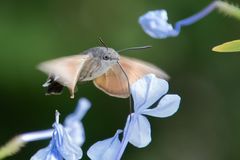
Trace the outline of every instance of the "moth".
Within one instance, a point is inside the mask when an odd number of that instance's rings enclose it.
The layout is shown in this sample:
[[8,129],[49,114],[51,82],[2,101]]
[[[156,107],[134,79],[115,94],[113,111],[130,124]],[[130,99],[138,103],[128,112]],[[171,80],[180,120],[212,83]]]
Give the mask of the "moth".
[[92,81],[96,87],[104,92],[109,95],[120,98],[127,98],[130,96],[129,89],[129,85],[130,85],[145,75],[151,73],[155,74],[158,78],[168,79],[169,77],[164,71],[150,63],[140,60],[119,55],[120,52],[129,50],[138,49],[144,47],[135,47],[122,50],[117,52],[113,48],[103,47],[95,47],[84,51],[80,54],[71,56],[63,57],[43,62],[44,63],[39,64],[38,69],[45,73],[49,76],[46,82],[42,86],[47,88],[47,94],[61,94],[64,86],[68,88],[70,92],[72,98],[74,98],[74,94],[76,90],[76,86],[77,82]]

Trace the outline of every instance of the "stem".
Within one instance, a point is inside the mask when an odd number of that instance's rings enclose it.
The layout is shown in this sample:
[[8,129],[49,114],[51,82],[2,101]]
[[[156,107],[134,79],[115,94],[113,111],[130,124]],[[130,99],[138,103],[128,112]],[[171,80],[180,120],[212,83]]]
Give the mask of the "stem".
[[194,15],[179,21],[175,24],[175,30],[179,33],[181,29],[182,26],[187,26],[192,24],[195,23],[203,18],[213,11],[217,6],[218,5],[216,5],[218,1],[213,1],[213,2],[209,4],[209,5],[199,12],[195,14]]

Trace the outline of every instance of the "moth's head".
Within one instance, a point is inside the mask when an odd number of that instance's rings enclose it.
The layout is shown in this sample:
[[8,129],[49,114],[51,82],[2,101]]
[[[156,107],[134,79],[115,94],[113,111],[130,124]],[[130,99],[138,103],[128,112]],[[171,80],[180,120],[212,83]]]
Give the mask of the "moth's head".
[[101,60],[102,63],[111,64],[116,64],[119,60],[119,55],[115,50],[111,48],[101,47],[96,47],[91,49],[89,50],[91,50],[90,53],[93,57],[98,59]]

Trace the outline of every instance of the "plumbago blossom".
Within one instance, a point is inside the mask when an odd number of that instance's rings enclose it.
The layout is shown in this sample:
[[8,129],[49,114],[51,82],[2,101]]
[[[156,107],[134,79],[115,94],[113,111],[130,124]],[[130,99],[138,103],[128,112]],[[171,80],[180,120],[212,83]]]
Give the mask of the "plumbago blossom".
[[[169,86],[167,81],[157,78],[154,74],[149,74],[135,82],[131,87],[131,93],[134,103],[134,112],[129,115],[123,130],[118,129],[114,136],[105,140],[99,141],[91,146],[87,152],[88,157],[92,160],[120,160],[128,144],[129,143],[139,148],[146,147],[151,141],[151,127],[147,116],[162,118],[168,117],[174,114],[178,110],[180,102],[180,97],[175,94],[167,94]],[[76,109],[73,113],[66,117],[63,126],[59,121],[59,114],[56,110],[55,120],[56,119],[52,129],[21,134],[8,143],[7,145],[0,150],[0,159],[9,155],[15,151],[15,152],[24,144],[34,141],[52,138],[48,146],[37,151],[31,158],[31,160],[77,160],[82,158],[83,154],[81,147],[85,140],[85,135],[83,126],[81,122],[82,119],[92,104],[86,99],[84,98],[80,99]],[[123,137],[120,141],[119,137],[121,133]]]
[[[151,141],[151,128],[150,123],[147,118],[147,116],[162,118],[168,117],[174,114],[178,110],[180,102],[180,97],[175,94],[167,94],[169,86],[167,81],[157,78],[154,74],[150,74],[134,83],[131,87],[131,91],[134,104],[134,112],[129,115],[125,126],[123,131],[118,129],[113,137],[105,140],[99,141],[90,147],[87,153],[88,157],[92,160],[119,160],[122,156],[127,145],[129,143],[139,148],[146,147]],[[120,134],[124,134],[122,140],[118,139]]]
[[83,98],[79,100],[76,110],[73,113],[66,117],[64,124],[64,126],[59,123],[59,114],[56,110],[56,120],[54,124],[53,123],[54,130],[52,134],[52,138],[49,145],[47,147],[40,150],[30,159],[32,160],[59,160],[63,159],[70,160],[77,160],[82,158],[82,150],[80,147],[84,143],[85,139],[85,134],[83,126],[84,125],[80,122],[90,107],[91,106],[90,102],[87,99]]
[[90,102],[87,99],[83,98],[79,100],[79,101],[75,112],[66,117],[64,124],[64,126],[59,123],[59,113],[60,112],[56,111],[56,120],[54,124],[53,123],[54,130],[52,134],[52,138],[49,145],[45,148],[39,150],[31,159],[32,160],[60,160],[64,159],[69,160],[76,160],[81,159],[83,154],[81,149],[80,147],[84,143],[85,139],[85,134],[83,126],[81,122],[80,122],[90,107],[91,106]]
[[49,145],[45,148],[38,151],[31,159],[32,160],[56,160],[67,159],[76,160],[81,159],[82,155],[82,151],[81,149],[70,136],[66,129],[59,123],[59,113],[60,112],[56,111],[56,120],[54,124],[53,125],[54,129],[53,133],[52,138]]
[[168,18],[166,10],[163,9],[150,11],[143,15],[139,17],[139,23],[146,34],[147,34],[153,38],[160,39],[162,39],[170,37],[174,37],[178,36],[183,26],[187,26],[195,23],[205,17],[209,14],[216,9],[220,10],[220,11],[229,16],[231,16],[240,20],[240,9],[237,7],[226,2],[221,1],[219,0],[215,0],[202,10],[194,15],[184,19],[177,21],[174,26],[174,28],[172,24],[168,23]]
[[87,112],[90,108],[91,104],[90,101],[85,98],[81,98],[78,102],[78,104],[75,111],[71,114],[66,117],[64,121],[64,126],[68,132],[70,136],[74,139],[74,141],[77,145],[82,146],[85,141],[85,131],[83,125],[81,121],[83,119]]
[[50,129],[46,130],[30,132],[24,133],[17,136],[8,142],[7,144],[0,148],[0,160],[15,153],[22,149],[20,148],[30,142],[47,139],[51,138],[50,144],[45,148],[38,151],[30,160],[60,160],[64,159],[69,160],[76,160],[82,158],[82,152],[81,147],[85,140],[85,134],[83,125],[81,121],[84,116],[90,108],[91,104],[86,98],[81,98],[79,101],[75,111],[65,118],[64,125],[59,123],[59,114],[60,113],[56,112],[56,120],[52,127],[55,129]]

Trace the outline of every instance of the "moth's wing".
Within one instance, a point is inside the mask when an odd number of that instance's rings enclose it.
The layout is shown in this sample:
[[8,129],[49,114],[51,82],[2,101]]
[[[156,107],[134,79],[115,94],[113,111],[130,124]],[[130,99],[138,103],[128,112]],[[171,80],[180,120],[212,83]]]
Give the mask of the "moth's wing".
[[138,59],[121,56],[120,59],[120,63],[122,66],[124,70],[128,76],[130,83],[131,84],[135,82],[137,80],[143,77],[144,75],[149,74],[151,73],[156,75],[159,78],[167,80],[171,77],[168,76],[168,74],[158,67],[152,64]]
[[127,80],[126,76],[124,75],[121,69],[118,64],[115,64],[104,74],[93,81],[96,87],[104,92],[109,95],[112,96],[120,98],[125,98],[129,97],[129,94]]
[[[125,98],[129,97],[129,93],[127,79],[123,72],[119,66],[120,65],[116,64],[104,74],[94,80],[94,85],[95,83],[96,87],[100,89],[109,95],[121,98]],[[157,67],[151,64],[137,59],[129,58],[121,56],[119,61],[124,70],[128,77],[130,85],[145,75],[150,73],[154,74],[158,77],[164,79],[169,79],[169,77],[164,71]]]
[[84,64],[84,62],[90,57],[87,55],[76,55],[72,56],[69,56],[55,59],[44,62],[40,64],[39,63],[38,69],[45,73],[49,75],[49,77],[53,79],[60,84],[67,87],[69,89],[72,99],[74,96],[74,90],[80,73]]

